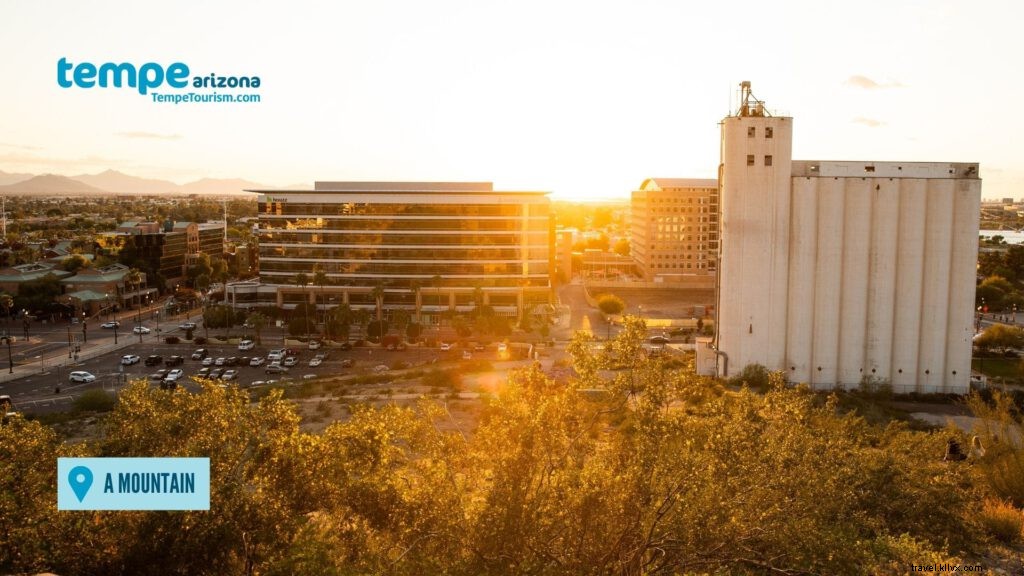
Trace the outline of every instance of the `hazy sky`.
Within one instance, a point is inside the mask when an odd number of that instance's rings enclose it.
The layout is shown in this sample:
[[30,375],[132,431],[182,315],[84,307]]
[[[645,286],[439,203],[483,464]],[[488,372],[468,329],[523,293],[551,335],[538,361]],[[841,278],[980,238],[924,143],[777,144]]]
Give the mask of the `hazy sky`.
[[[111,169],[182,182],[202,177],[241,177],[277,186],[325,180],[492,180],[498,188],[551,190],[561,198],[623,198],[647,177],[715,177],[718,159],[718,126],[740,81],[748,79],[769,108],[794,117],[794,158],[980,162],[984,197],[1024,196],[1024,115],[1012,110],[1016,96],[1023,93],[1019,62],[1024,56],[1024,3],[1011,1],[712,2],[672,1],[437,1],[53,2],[0,0],[0,171],[73,174]],[[56,63],[62,56],[73,62],[186,62],[193,74],[258,75],[262,82],[259,104],[161,104],[128,89],[62,89],[56,82]]]

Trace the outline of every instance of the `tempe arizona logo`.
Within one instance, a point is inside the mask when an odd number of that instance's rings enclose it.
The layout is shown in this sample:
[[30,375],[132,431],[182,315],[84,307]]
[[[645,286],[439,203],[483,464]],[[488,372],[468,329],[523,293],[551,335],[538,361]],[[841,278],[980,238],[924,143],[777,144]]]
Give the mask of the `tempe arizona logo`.
[[64,56],[57,63],[56,81],[59,86],[66,89],[77,88],[85,89],[102,88],[122,89],[127,88],[133,89],[143,96],[149,95],[153,102],[186,103],[190,102],[241,103],[260,102],[260,93],[222,93],[209,90],[226,89],[259,89],[262,83],[260,76],[223,76],[212,72],[206,75],[193,76],[188,65],[181,62],[175,62],[166,66],[153,62],[148,62],[138,66],[131,63],[105,63],[97,65],[89,62],[71,62]]
[[209,510],[209,458],[58,458],[58,510]]

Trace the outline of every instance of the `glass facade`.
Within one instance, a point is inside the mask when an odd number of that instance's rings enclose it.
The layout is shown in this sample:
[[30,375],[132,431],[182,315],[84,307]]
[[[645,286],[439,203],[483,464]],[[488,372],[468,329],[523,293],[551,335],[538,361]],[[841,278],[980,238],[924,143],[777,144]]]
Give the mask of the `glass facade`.
[[386,289],[385,305],[416,306],[415,290],[424,290],[422,305],[450,303],[447,296],[441,301],[430,290],[443,289],[459,307],[473,289],[484,288],[492,305],[515,305],[517,292],[527,302],[547,302],[553,270],[553,224],[548,197],[541,192],[465,192],[433,191],[410,194],[406,191],[266,191],[259,196],[259,278],[265,285],[294,286],[300,273],[313,285],[316,269],[327,274],[326,291],[334,297],[343,292],[352,305],[364,303],[366,292],[380,285]]

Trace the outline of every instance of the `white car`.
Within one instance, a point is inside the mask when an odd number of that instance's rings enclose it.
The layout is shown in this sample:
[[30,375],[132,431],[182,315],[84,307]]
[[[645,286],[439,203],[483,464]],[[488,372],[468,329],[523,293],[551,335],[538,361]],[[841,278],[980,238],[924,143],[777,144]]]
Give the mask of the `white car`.
[[219,357],[215,359],[214,364],[214,365],[219,366],[224,366],[225,362],[226,359],[223,357]]
[[213,365],[215,359],[211,356],[208,356],[202,360],[201,365],[204,366],[208,366],[206,367]]
[[100,327],[104,329],[112,329],[120,326],[119,322],[115,321],[109,321],[101,324]]
[[297,365],[298,361],[296,357],[294,356],[287,356],[283,361],[283,365],[287,367],[292,367],[296,365]]
[[138,355],[130,354],[128,355],[124,355],[121,360],[121,365],[132,365],[137,363],[140,361],[140,357]]
[[386,365],[382,364],[375,366],[374,371],[376,373],[384,373],[389,371],[391,369]]
[[184,373],[182,369],[174,369],[169,371],[165,379],[166,380],[176,381],[182,377]]
[[198,327],[197,326],[194,322],[186,322],[179,325],[178,328],[184,330],[194,330]]
[[453,349],[453,345],[449,343],[442,343],[440,347],[441,352],[442,351],[448,351]]
[[263,365],[265,361],[266,360],[262,357],[252,357],[249,363],[249,366],[253,367],[257,367]]
[[152,333],[150,329],[144,326],[137,326],[133,328],[133,333],[136,334],[147,334]]
[[275,349],[268,352],[267,357],[268,360],[273,361],[281,360],[284,356],[284,351],[279,349]]
[[321,348],[321,341],[311,340],[308,344],[308,348],[311,350],[316,350]]
[[223,380],[235,380],[237,377],[238,371],[234,369],[227,369],[220,378]]
[[322,361],[322,359],[318,357],[313,357],[315,358],[310,359],[309,364],[308,362],[309,367],[317,367],[321,365]]
[[89,383],[95,381],[96,377],[92,374],[88,372],[84,371],[74,371],[69,374],[69,381],[73,383]]
[[242,340],[238,346],[238,350],[242,351],[249,350],[253,349],[255,346],[255,342],[251,340]]

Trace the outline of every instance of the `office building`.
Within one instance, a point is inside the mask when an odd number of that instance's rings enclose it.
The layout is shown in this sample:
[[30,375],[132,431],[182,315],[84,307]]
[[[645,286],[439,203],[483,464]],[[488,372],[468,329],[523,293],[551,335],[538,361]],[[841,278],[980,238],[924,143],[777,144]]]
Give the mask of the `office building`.
[[817,389],[857,387],[865,378],[891,383],[896,392],[966,392],[969,387],[981,183],[977,163],[791,160],[793,118],[772,116],[743,83],[740,110],[722,121],[722,235],[717,333],[714,351],[702,350],[700,354],[718,353],[717,373],[730,377],[753,363],[784,372],[790,381],[808,383]]
[[169,220],[162,223],[154,221],[129,221],[121,223],[115,231],[98,235],[96,241],[97,252],[116,257],[123,263],[136,266],[150,274],[163,289],[172,289],[183,281],[187,269],[201,253],[214,257],[222,257],[224,253],[224,236],[225,226],[223,222],[196,223],[192,222],[177,222]]
[[640,189],[632,192],[630,211],[630,251],[640,273],[647,282],[678,282],[698,286],[713,287],[717,269],[718,239],[718,181],[710,179],[650,178],[643,182]]
[[[346,303],[354,309],[376,309],[375,289],[381,288],[385,316],[398,309],[407,310],[423,323],[435,323],[443,311],[467,312],[479,304],[490,306],[498,315],[518,317],[550,302],[554,259],[554,229],[547,192],[495,191],[491,183],[457,182],[317,182],[312,190],[258,190],[259,283],[229,287],[229,294],[239,306],[275,305],[289,310],[305,300],[323,310]],[[315,280],[318,270],[323,272],[323,286]],[[296,285],[304,273],[307,285]]]

